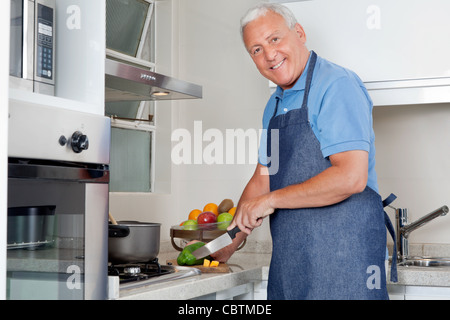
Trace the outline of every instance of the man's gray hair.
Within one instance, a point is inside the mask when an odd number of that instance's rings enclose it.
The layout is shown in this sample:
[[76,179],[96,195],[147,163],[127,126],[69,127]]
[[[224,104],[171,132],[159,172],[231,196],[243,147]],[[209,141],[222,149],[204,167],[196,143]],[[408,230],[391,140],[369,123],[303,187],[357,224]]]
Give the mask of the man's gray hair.
[[241,19],[241,27],[240,29],[242,38],[243,36],[243,32],[246,25],[261,16],[265,15],[269,10],[282,16],[286,22],[287,26],[292,29],[296,26],[297,20],[292,12],[288,8],[281,4],[277,3],[261,3],[249,9],[245,15]]

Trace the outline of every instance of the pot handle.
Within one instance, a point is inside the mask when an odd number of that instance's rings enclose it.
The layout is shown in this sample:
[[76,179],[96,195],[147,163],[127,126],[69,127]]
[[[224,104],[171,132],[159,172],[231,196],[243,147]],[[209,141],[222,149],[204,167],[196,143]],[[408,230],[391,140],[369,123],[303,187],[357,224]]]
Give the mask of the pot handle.
[[115,237],[119,238],[120,237],[125,237],[129,235],[130,231],[129,227],[124,225],[115,225],[109,224],[108,229],[108,236],[111,237]]

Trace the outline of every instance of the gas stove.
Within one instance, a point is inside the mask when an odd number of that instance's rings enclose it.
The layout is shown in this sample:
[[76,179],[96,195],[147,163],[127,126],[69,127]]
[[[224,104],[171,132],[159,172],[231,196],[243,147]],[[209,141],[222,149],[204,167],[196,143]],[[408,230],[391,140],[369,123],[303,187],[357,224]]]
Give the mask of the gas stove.
[[147,280],[151,278],[157,277],[175,272],[175,268],[169,265],[165,265],[161,266],[158,261],[158,259],[149,262],[130,264],[125,264],[109,265],[108,270],[108,276],[119,276],[119,283],[123,284],[131,282],[143,281]]
[[154,261],[129,264],[109,264],[108,268],[109,288],[109,293],[108,295],[110,299],[116,299],[120,297],[120,292],[126,290],[139,288],[156,284],[190,277],[201,274],[200,270],[196,268],[183,267],[170,265],[160,265],[157,258]]

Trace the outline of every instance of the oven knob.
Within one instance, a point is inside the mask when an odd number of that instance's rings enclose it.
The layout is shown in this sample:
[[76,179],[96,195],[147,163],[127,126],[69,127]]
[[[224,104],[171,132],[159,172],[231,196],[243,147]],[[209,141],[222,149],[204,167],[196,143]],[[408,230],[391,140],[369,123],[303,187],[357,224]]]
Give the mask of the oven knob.
[[78,131],[74,132],[71,139],[71,144],[72,150],[76,153],[80,153],[84,150],[87,150],[89,146],[89,141],[87,136]]

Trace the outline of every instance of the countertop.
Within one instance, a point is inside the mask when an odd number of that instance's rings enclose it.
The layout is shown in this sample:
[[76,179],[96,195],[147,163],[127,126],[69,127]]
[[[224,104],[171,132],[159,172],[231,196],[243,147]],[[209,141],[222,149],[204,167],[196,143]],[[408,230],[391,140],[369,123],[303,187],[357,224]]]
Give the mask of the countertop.
[[[130,299],[134,300],[145,299],[158,299],[183,300],[196,298],[252,282],[267,281],[271,256],[270,243],[248,243],[244,248],[233,255],[228,262],[230,269],[230,273],[205,273],[187,278],[152,284],[142,287],[132,289],[120,290],[119,299]],[[54,250],[38,250],[34,251],[22,250],[13,250],[8,257],[8,270],[65,272],[67,262],[73,264],[76,256],[83,253],[71,250],[63,251],[68,255],[66,260],[59,251],[57,261],[54,256]],[[398,283],[387,282],[390,285],[444,287],[450,288],[450,267],[426,267],[398,266]],[[450,256],[449,245],[424,245],[411,246],[415,255],[438,256]],[[158,257],[160,264],[166,264],[167,260],[176,259],[179,253],[169,244],[161,244],[161,250]],[[83,260],[75,259],[82,265]],[[27,263],[22,262],[26,257]]]
[[[154,284],[144,287],[120,291],[120,295],[119,299],[129,300],[152,299],[158,299],[183,300],[197,298],[212,293],[224,290],[251,282],[267,281],[271,254],[262,246],[252,246],[250,245],[247,251],[237,252],[232,256],[228,262],[231,272],[229,273],[206,273],[188,278],[161,283]],[[412,267],[398,266],[398,283],[392,283],[388,280],[388,284],[393,285],[450,287],[450,268],[447,267],[439,268]],[[169,250],[159,254],[158,258],[161,264],[165,264],[166,260],[176,259],[179,252],[175,250]],[[264,249],[257,252],[248,251],[257,248],[255,249]]]
[[[395,283],[388,281],[389,285],[421,286],[442,287],[450,287],[450,267],[427,267],[405,266],[398,266],[398,281],[399,282]],[[388,280],[389,280],[390,269],[388,275]]]

